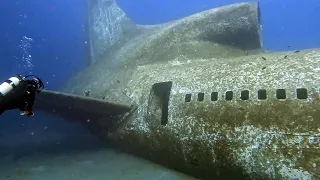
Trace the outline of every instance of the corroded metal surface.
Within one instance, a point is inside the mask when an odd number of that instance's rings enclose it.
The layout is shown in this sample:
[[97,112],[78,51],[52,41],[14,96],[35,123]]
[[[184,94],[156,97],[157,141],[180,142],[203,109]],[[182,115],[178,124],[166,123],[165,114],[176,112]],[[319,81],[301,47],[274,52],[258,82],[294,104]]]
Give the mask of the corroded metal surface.
[[[298,52],[279,52],[250,55],[249,50],[261,47],[259,7],[257,3],[241,3],[203,12],[183,19],[143,31],[129,42],[117,46],[106,56],[71,79],[65,91],[69,93],[78,94],[90,89],[93,97],[126,104],[138,104],[137,110],[125,117],[125,122],[113,129],[109,128],[108,117],[95,117],[95,122],[88,127],[105,139],[112,140],[117,147],[170,167],[203,179],[320,179],[318,168],[320,161],[319,147],[320,131],[318,125],[320,121],[319,94],[320,70],[320,49],[314,49]],[[247,39],[247,44],[243,44],[243,38]],[[233,43],[226,37],[232,37]]]
[[260,10],[257,3],[241,3],[201,12],[185,18],[164,24],[147,26],[133,24],[123,11],[115,4],[114,0],[99,0],[95,1],[90,1],[89,18],[89,27],[92,61],[98,63],[100,60],[100,65],[107,63],[113,67],[118,66],[130,65],[146,63],[153,63],[159,61],[165,61],[174,59],[182,54],[188,57],[199,57],[203,58],[212,57],[223,57],[243,55],[246,54],[246,50],[261,48]]
[[[140,104],[136,116],[131,118],[125,126],[113,133],[107,133],[98,127],[95,131],[102,133],[106,138],[117,139],[116,143],[127,150],[141,155],[153,160],[205,179],[209,177],[225,178],[233,175],[238,178],[267,179],[274,179],[281,178],[288,179],[301,178],[306,179],[319,178],[318,167],[320,163],[319,155],[319,148],[320,130],[318,125],[320,121],[320,108],[318,91],[320,54],[320,50],[309,50],[298,53],[290,52],[274,53],[220,60],[222,59],[195,60],[191,63],[184,62],[168,64],[145,65],[138,68],[127,85],[126,90],[131,98]],[[168,105],[167,124],[161,125],[164,108],[162,100],[166,99],[152,90],[153,84],[164,82],[162,86],[167,86],[167,82],[172,82]],[[297,88],[304,88],[308,91],[306,99],[297,99]],[[286,99],[277,99],[277,89],[285,89]],[[259,101],[258,90],[266,90],[267,99]],[[248,100],[240,100],[242,90],[248,90],[250,95]],[[219,92],[217,101],[211,101],[211,92]],[[233,91],[233,99],[228,102],[225,92]],[[185,102],[185,94],[192,94],[191,102]],[[204,100],[199,102],[197,98],[198,93],[204,93]],[[125,148],[129,144],[132,149]],[[278,98],[283,98],[280,96],[278,91]],[[299,98],[305,98],[301,94]],[[104,127],[102,122],[100,128]]]
[[121,42],[125,42],[130,39],[135,34],[139,33],[138,28],[117,5],[114,0],[88,0],[88,25],[89,23],[88,31],[90,39],[89,41],[91,49],[91,63],[93,63],[102,56],[106,53],[112,49],[110,48]]

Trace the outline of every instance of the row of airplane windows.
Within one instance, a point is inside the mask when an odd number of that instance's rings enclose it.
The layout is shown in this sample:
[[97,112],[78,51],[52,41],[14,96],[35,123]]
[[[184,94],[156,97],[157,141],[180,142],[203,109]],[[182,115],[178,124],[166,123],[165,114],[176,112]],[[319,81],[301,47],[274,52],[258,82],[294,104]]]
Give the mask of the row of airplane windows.
[[[298,99],[307,99],[308,97],[308,93],[307,89],[303,88],[298,88],[300,89],[296,89],[297,100]],[[284,89],[276,89],[276,98],[279,99],[286,99],[286,90]],[[257,91],[258,95],[258,99],[260,100],[264,100],[267,99],[267,92],[265,89],[261,89]],[[249,96],[250,92],[248,90],[245,90],[241,91],[240,99],[243,100],[249,100]],[[221,97],[224,97],[226,101],[231,100],[234,98],[233,91],[228,91]],[[211,95],[211,101],[217,101],[219,93],[217,92],[212,92]],[[198,93],[197,101],[204,101],[204,93]],[[190,94],[186,94],[185,97],[185,102],[191,102],[191,99],[192,95]]]

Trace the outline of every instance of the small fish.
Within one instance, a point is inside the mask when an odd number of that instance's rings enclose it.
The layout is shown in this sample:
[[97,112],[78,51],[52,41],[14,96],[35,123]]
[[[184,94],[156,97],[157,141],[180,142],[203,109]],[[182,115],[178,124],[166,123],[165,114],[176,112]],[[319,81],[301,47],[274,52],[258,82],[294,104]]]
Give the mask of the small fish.
[[266,69],[266,67],[262,67],[262,70]]
[[264,60],[266,60],[266,58],[264,57],[261,58]]
[[117,80],[118,83],[121,83],[119,82],[121,81]]
[[300,52],[300,50],[296,50],[296,51],[293,52],[296,53]]
[[284,57],[286,60],[287,56],[287,55],[285,55]]
[[287,47],[291,47],[289,44]]
[[91,91],[89,90],[87,90],[83,92],[84,95],[88,97],[89,95],[90,97]]

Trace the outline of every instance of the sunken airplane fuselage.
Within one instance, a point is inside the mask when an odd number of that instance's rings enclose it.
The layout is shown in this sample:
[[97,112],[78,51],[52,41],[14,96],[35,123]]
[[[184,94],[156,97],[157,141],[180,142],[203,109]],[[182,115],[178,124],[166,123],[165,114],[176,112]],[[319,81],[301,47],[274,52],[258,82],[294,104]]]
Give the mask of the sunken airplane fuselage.
[[[118,148],[202,179],[319,179],[320,153],[319,149],[320,135],[320,105],[319,92],[320,74],[319,70],[320,56],[320,49],[304,50],[300,52],[277,52],[251,55],[250,51],[261,48],[261,28],[259,7],[257,3],[240,3],[205,11],[167,24],[152,26],[141,26],[133,24],[121,9],[111,0],[98,0],[89,2],[89,21],[88,26],[90,41],[91,65],[71,79],[63,91],[71,94],[80,95],[87,90],[91,91],[91,98],[122,104],[116,106],[124,111],[112,114],[113,110],[99,106],[95,112],[90,114],[90,110],[83,111],[81,116],[74,117],[75,111],[86,109],[86,103],[73,102],[53,113],[66,117],[84,121],[90,130],[102,137],[113,142]],[[38,100],[39,108],[52,113],[51,108],[59,108],[56,101],[46,101],[46,91]],[[90,108],[95,110],[94,103],[90,103]],[[87,97],[79,97],[80,101]],[[103,114],[96,111],[110,113]]]

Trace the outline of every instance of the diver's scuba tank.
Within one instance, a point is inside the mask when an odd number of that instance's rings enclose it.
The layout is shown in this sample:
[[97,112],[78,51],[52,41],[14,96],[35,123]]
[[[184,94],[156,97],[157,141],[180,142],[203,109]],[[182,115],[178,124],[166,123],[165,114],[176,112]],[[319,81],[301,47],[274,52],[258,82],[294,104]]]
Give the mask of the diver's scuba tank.
[[43,83],[40,78],[34,75],[29,75],[25,76],[17,75],[17,76],[9,78],[9,79],[0,84],[0,115],[5,111],[7,110],[19,108],[24,105],[29,105],[27,104],[32,103],[31,108],[32,108],[35,95],[36,91],[38,94],[44,87]]
[[17,76],[9,78],[9,79],[3,82],[0,86],[0,97],[4,97],[5,96],[10,92],[17,87],[24,78],[20,75],[17,75]]

